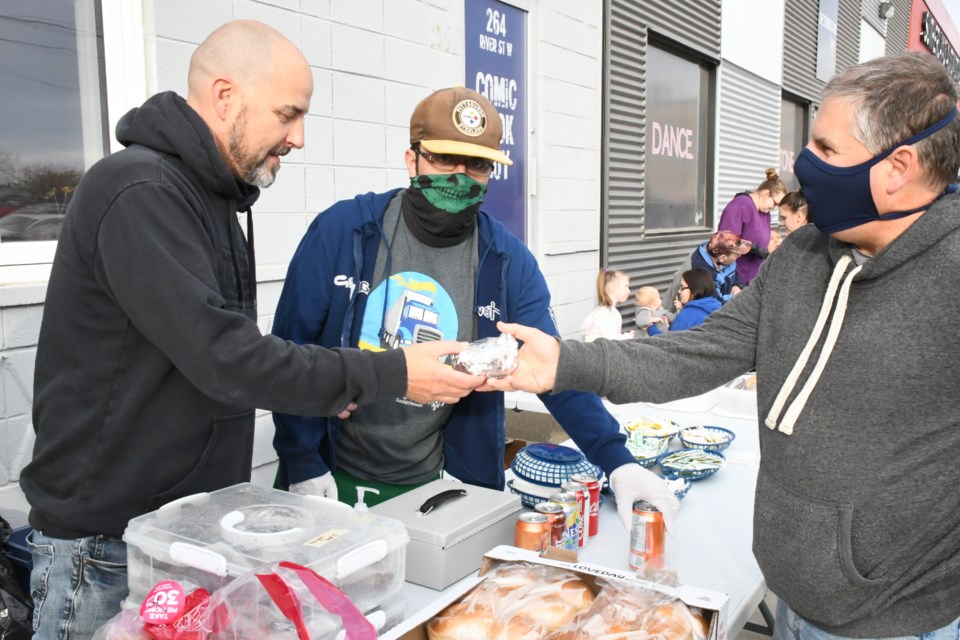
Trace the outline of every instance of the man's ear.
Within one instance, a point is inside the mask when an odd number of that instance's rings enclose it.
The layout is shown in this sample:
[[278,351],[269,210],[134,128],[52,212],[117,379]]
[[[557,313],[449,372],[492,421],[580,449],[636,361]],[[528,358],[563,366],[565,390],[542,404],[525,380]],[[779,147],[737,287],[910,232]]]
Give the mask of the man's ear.
[[414,178],[417,174],[417,152],[411,148],[408,147],[404,155],[404,160],[408,170],[409,177]]
[[230,112],[232,104],[237,98],[236,88],[231,80],[224,78],[218,78],[213,83],[211,87],[211,103],[218,118],[225,121]]
[[913,145],[904,145],[899,147],[887,157],[884,164],[886,168],[884,179],[886,193],[891,195],[899,191],[918,176],[920,169],[918,153]]

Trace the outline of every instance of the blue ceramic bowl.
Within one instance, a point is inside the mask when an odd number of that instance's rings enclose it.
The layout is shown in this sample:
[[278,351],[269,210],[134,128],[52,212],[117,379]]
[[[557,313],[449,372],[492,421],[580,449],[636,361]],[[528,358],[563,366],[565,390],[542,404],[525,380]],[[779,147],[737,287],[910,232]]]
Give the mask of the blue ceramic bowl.
[[[665,477],[672,478],[678,477],[690,480],[699,480],[715,474],[725,462],[724,456],[718,452],[706,451],[699,449],[683,449],[668,452],[658,457],[658,463]],[[676,464],[678,457],[693,452],[700,454],[714,464],[706,468],[698,469]]]
[[691,427],[680,431],[679,436],[681,443],[687,448],[691,448],[717,452],[721,451],[729,447],[732,442],[736,437],[735,433],[725,428],[714,426],[703,426],[701,427]]
[[584,473],[592,475],[601,480],[602,474],[600,468],[587,461],[582,452],[565,446],[549,443],[533,443],[522,448],[516,455],[511,463],[511,468],[516,476],[529,482],[547,487],[559,487],[574,475]]

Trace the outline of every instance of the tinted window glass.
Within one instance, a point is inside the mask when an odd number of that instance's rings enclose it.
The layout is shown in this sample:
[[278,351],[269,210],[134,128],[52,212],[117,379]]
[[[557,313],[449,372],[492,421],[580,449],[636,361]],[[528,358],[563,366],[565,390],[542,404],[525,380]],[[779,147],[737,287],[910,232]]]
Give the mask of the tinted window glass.
[[794,163],[797,156],[806,144],[806,134],[807,110],[806,106],[783,97],[781,110],[780,161],[780,176],[787,186],[788,190],[794,190],[798,188],[799,184],[794,173]]
[[645,163],[646,167],[646,206],[645,225],[648,230],[702,227],[708,223],[704,214],[707,172],[707,162],[709,87],[709,71],[697,64],[652,46],[647,50],[647,102]]
[[86,168],[103,156],[105,148],[105,103],[103,85],[102,35],[99,23],[99,6],[97,0],[4,0],[0,13],[0,242],[54,240],[58,237],[64,213],[79,180]]

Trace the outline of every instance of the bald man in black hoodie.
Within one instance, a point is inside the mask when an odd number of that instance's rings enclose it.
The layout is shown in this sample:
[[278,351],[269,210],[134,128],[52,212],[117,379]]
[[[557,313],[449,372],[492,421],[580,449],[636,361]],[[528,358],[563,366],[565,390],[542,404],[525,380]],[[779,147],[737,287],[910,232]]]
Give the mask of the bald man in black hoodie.
[[[126,547],[120,539],[128,520],[184,496],[250,480],[255,407],[304,415],[342,415],[373,400],[404,395],[420,402],[455,402],[484,381],[439,364],[438,357],[459,351],[464,344],[446,341],[379,353],[301,346],[261,333],[256,323],[256,283],[251,210],[261,187],[271,186],[285,154],[304,145],[304,124],[313,90],[310,66],[297,47],[272,28],[253,21],[235,21],[222,26],[201,43],[190,62],[188,100],[170,92],[157,94],[122,118],[115,133],[127,148],[96,163],[80,182],[65,219],[48,286],[36,360],[33,424],[37,433],[33,459],[21,474],[21,485],[31,506],[35,638],[86,638],[117,612],[127,594]],[[246,236],[235,213],[246,212]]]

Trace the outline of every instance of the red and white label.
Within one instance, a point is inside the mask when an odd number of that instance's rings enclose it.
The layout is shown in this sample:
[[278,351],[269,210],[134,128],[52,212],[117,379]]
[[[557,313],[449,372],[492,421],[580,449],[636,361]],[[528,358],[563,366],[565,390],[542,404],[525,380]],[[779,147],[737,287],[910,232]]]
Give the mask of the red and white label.
[[177,619],[183,614],[185,607],[184,593],[180,584],[175,581],[163,581],[153,587],[141,606],[140,613],[141,619],[150,624],[161,625],[170,623]]

